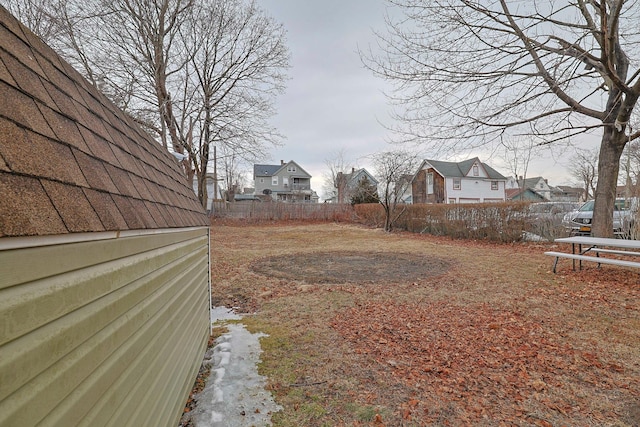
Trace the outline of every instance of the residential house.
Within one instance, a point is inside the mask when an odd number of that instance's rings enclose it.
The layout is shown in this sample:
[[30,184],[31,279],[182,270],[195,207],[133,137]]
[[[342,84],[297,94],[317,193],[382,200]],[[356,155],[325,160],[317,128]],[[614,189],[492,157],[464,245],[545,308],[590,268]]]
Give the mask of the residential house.
[[398,180],[395,185],[395,190],[398,194],[397,195],[397,201],[400,203],[413,204],[412,183],[414,176],[410,174],[406,174],[401,176]]
[[0,258],[0,426],[60,425],[126,425],[177,426],[202,362],[210,332],[210,301],[209,222],[175,158],[32,33],[0,6]]
[[488,165],[476,157],[460,162],[452,162],[433,160],[424,160],[412,180],[411,186],[413,203],[475,203],[504,201],[506,178]]
[[534,190],[530,188],[520,189],[522,188],[508,188],[505,190],[506,200],[522,200],[527,201],[542,202],[546,201],[542,194],[538,193]]
[[548,180],[540,176],[523,179],[523,176],[516,179],[510,176],[507,181],[507,200],[526,200],[539,202],[542,201],[555,201],[578,202],[584,200],[584,191],[583,189],[566,186],[559,186],[557,187],[549,185]]
[[556,196],[556,200],[560,201],[575,202],[582,202],[586,201],[586,194],[583,188],[567,186],[560,185],[556,187],[559,191]]
[[[206,182],[205,186],[207,193],[207,205],[205,208],[207,212],[211,212],[213,204],[214,199],[216,199],[215,194],[214,195],[216,186],[214,185],[215,181],[213,173],[207,173],[205,176]],[[198,194],[198,185],[199,185],[197,176],[193,176],[193,190],[196,195]]]
[[[552,201],[555,189],[548,184],[548,180],[540,176],[523,179],[521,175],[517,180],[512,178],[509,179],[508,188],[517,188],[531,191],[522,194],[522,199],[527,200],[525,194],[535,194],[542,197],[543,200],[548,201]],[[535,196],[535,200],[539,197]]]
[[287,202],[305,202],[312,203],[318,201],[318,196],[311,188],[311,175],[306,172],[300,165],[293,161],[285,162],[281,161],[280,165],[268,165],[254,164],[254,182],[255,194],[259,196],[264,195],[271,196],[271,200]]
[[356,169],[352,168],[351,173],[338,172],[336,177],[337,193],[335,203],[350,203],[353,193],[357,188],[361,180],[365,179],[373,186],[377,188],[378,182],[365,168]]
[[638,197],[640,194],[640,186],[633,184],[630,179],[625,185],[618,185],[616,189],[616,198],[623,198],[628,199],[634,197]]

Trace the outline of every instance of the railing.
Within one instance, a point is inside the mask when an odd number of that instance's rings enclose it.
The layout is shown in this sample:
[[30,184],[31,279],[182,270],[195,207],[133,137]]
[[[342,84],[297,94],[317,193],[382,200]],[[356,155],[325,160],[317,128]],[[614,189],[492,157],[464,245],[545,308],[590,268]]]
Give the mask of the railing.
[[310,184],[297,184],[295,183],[291,185],[291,189],[295,191],[304,190],[309,190],[311,189]]

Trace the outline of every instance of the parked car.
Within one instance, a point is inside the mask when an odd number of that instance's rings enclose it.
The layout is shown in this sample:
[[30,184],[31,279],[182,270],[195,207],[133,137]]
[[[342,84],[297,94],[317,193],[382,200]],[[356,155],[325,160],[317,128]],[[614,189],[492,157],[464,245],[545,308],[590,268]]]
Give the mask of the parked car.
[[551,221],[555,220],[562,221],[566,213],[578,210],[582,205],[578,202],[569,202],[564,201],[560,202],[540,202],[529,204],[529,218],[533,220],[544,220]]
[[563,219],[566,213],[577,210],[582,204],[578,202],[556,201],[551,202],[541,202],[531,203],[526,211],[525,236],[526,240],[552,240],[556,238],[567,236],[563,224]]
[[[614,234],[628,236],[634,225],[634,220],[638,205],[636,198],[628,199],[621,198],[615,200],[613,219]],[[564,216],[563,222],[570,235],[590,235],[593,219],[593,212],[595,200],[586,201],[578,210],[569,213]]]

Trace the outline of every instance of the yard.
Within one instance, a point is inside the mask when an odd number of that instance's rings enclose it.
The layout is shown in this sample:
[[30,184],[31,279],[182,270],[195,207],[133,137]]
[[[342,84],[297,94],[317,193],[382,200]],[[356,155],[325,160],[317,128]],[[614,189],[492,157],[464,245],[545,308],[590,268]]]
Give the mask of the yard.
[[237,312],[252,313],[241,320],[251,330],[264,332],[261,373],[268,377],[268,387],[284,410],[273,415],[274,426],[420,426],[424,425],[637,426],[640,422],[640,273],[626,269],[589,266],[581,272],[572,272],[569,261],[561,262],[558,275],[551,272],[552,259],[541,254],[552,244],[498,244],[405,233],[392,233],[353,225],[288,223],[254,225],[214,222],[212,229],[212,304],[236,307]]

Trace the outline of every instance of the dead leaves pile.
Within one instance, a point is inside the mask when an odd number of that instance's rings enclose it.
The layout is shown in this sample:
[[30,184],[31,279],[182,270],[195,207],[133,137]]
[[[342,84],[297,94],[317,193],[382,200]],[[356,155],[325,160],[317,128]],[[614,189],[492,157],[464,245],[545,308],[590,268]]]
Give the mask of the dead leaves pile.
[[337,315],[331,325],[353,345],[354,351],[362,356],[363,368],[377,373],[379,382],[406,387],[412,390],[412,397],[397,403],[396,417],[424,424],[462,425],[484,423],[490,425],[501,423],[508,425],[604,425],[606,421],[617,417],[609,405],[594,405],[593,396],[599,395],[604,399],[637,400],[640,383],[637,378],[629,377],[624,367],[602,359],[596,347],[591,351],[581,351],[571,347],[540,319],[536,320],[517,312],[496,310],[486,306],[461,306],[443,302],[410,305],[365,303]]

